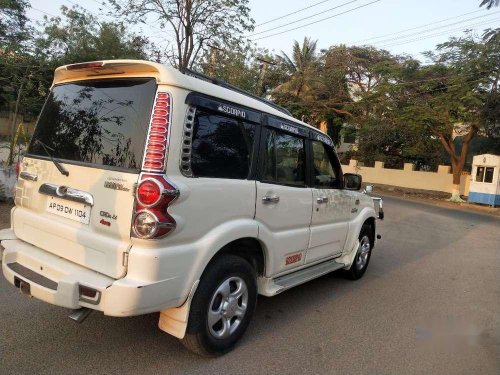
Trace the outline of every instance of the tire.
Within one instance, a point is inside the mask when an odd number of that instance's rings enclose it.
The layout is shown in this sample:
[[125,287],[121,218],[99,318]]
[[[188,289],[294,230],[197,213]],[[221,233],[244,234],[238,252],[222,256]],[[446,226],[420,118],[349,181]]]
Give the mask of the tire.
[[373,247],[373,241],[371,227],[370,225],[364,224],[361,229],[359,239],[360,244],[353,262],[349,270],[344,271],[344,275],[348,278],[352,280],[357,280],[361,278],[365,273],[368,267]]
[[257,298],[257,287],[255,270],[247,261],[234,255],[227,254],[218,257],[210,264],[202,276],[198,287],[192,300],[186,333],[185,337],[181,341],[186,348],[195,353],[207,357],[215,357],[226,353],[233,349],[235,345],[245,332],[251,320],[255,309]]

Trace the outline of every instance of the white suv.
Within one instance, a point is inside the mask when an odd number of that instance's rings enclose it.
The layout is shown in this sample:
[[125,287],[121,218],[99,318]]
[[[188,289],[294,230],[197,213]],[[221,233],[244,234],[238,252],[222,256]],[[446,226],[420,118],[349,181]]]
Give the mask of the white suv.
[[148,61],[114,60],[62,66],[56,70],[53,86],[39,118],[29,149],[21,164],[11,216],[11,229],[0,231],[3,275],[25,294],[50,303],[75,310],[70,317],[81,322],[93,309],[118,317],[160,312],[159,328],[181,339],[190,350],[206,356],[219,355],[231,349],[247,328],[255,308],[258,294],[270,296],[340,268],[353,279],[359,279],[366,270],[376,238],[376,219],[380,214],[369,196],[355,191],[360,189],[361,176],[342,173],[331,139],[317,129],[295,119],[284,109],[229,85],[193,73],[183,74],[174,69]]

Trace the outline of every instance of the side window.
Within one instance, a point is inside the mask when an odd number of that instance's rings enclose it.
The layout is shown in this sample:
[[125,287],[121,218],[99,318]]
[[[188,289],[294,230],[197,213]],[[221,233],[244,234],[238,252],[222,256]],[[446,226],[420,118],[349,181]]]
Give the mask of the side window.
[[206,177],[236,179],[244,179],[248,178],[250,168],[255,132],[255,125],[236,119],[226,117],[214,112],[198,108],[195,115],[192,143],[191,156],[191,168],[192,172],[195,177]]
[[494,168],[495,167],[486,167],[478,166],[477,169],[475,181],[478,182],[491,183],[493,182]]
[[486,183],[492,183],[493,181],[494,168],[492,167],[486,167],[484,179],[485,184]]
[[319,188],[333,188],[337,186],[338,180],[338,176],[336,175],[334,166],[332,164],[332,160],[330,155],[331,151],[327,149],[326,145],[320,142],[312,141],[313,159],[313,183],[314,187]]
[[476,182],[483,182],[485,168],[483,167],[479,167],[478,165],[477,169],[476,178]]
[[263,182],[277,183],[289,185],[305,186],[305,139],[298,137],[272,129],[268,129],[266,143],[266,147],[263,164],[262,179]]

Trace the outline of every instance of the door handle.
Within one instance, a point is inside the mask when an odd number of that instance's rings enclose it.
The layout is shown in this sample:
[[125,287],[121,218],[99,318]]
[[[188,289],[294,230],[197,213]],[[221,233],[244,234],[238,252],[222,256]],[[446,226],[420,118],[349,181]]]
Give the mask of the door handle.
[[20,178],[31,181],[37,181],[38,176],[37,175],[26,172],[21,172],[19,176]]
[[329,201],[328,197],[318,197],[316,200],[318,204],[328,203],[327,202]]
[[279,202],[280,199],[279,196],[275,195],[271,196],[267,195],[262,198],[263,203],[275,203]]

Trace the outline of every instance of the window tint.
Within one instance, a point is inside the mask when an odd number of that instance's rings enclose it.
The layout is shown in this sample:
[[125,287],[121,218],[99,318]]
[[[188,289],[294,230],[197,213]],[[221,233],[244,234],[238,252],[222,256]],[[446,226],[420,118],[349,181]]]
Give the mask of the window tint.
[[487,183],[492,183],[493,181],[494,168],[492,167],[486,167],[484,178],[484,182]]
[[[140,169],[147,129],[156,87],[155,79],[108,79],[96,81],[86,81],[57,85],[51,91],[41,114],[33,136],[33,140],[39,139],[46,147],[53,157],[66,160],[138,170]],[[47,151],[38,143],[32,141],[27,154],[47,157]]]
[[305,186],[305,152],[304,139],[291,135],[277,131],[273,129],[269,129],[267,134],[266,145],[266,152],[264,158],[262,181],[269,182],[273,182],[292,185]]
[[247,123],[237,119],[229,118],[213,112],[198,108],[195,115],[191,156],[191,169],[195,177],[208,177],[238,179],[246,179],[249,173],[255,132],[255,125]]
[[476,178],[476,182],[483,182],[484,174],[485,167],[479,167],[478,165],[477,169]]
[[314,182],[314,186],[320,188],[332,188],[336,186],[337,182],[337,177],[328,151],[326,147],[327,146],[320,142],[312,141],[313,157],[313,164]]

